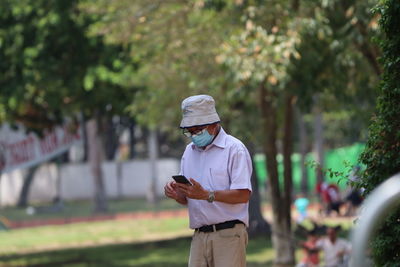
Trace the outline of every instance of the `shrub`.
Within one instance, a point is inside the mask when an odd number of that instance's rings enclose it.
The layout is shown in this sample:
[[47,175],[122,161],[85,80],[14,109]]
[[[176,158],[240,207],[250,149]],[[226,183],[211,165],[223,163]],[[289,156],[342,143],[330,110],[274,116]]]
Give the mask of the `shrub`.
[[[400,172],[400,62],[400,0],[383,0],[375,9],[381,16],[379,22],[381,29],[384,34],[382,40],[379,41],[382,52],[381,62],[383,67],[383,76],[379,87],[380,91],[378,100],[376,113],[369,128],[370,132],[368,141],[365,150],[361,156],[361,161],[366,165],[366,169],[363,174],[361,184],[366,190],[366,195],[370,192],[382,182],[396,173]],[[378,266],[400,266],[400,261],[399,250],[400,244],[399,240],[400,232],[400,209],[398,209],[388,216],[378,231],[372,243],[374,263]]]

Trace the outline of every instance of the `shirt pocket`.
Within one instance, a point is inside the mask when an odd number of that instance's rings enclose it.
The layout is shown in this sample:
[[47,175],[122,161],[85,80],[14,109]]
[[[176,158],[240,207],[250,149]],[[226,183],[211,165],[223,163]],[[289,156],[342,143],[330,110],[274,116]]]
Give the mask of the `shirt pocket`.
[[219,169],[211,168],[209,169],[210,175],[210,183],[212,187],[213,190],[226,190],[230,189],[230,180],[229,175],[226,171]]

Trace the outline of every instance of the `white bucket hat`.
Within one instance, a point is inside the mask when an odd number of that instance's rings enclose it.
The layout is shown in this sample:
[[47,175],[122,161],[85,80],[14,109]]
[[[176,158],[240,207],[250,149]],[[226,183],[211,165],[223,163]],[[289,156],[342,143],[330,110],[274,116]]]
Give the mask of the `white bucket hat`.
[[215,101],[211,96],[207,95],[194,95],[196,96],[191,96],[187,98],[182,101],[182,106],[183,118],[180,125],[180,128],[185,128],[210,124],[220,122],[220,119],[216,111],[215,106]]

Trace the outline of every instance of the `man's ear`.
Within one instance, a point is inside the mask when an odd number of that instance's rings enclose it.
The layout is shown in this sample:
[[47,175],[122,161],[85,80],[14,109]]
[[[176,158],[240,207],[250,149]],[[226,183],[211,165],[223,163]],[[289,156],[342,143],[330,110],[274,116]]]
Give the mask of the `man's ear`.
[[212,135],[216,135],[218,133],[219,129],[219,123],[218,123],[211,125],[212,127]]
[[215,127],[213,126],[216,126],[212,124],[207,126],[207,130],[209,134],[214,135],[215,133]]

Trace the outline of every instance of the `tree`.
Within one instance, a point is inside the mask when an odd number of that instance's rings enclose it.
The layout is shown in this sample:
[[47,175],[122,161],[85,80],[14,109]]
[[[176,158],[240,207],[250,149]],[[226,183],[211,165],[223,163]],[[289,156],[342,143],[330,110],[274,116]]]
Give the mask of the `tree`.
[[[249,104],[241,96],[230,90],[230,81],[225,79],[223,68],[215,62],[221,42],[239,23],[230,16],[234,13],[238,19],[244,6],[226,1],[204,1],[190,2],[178,0],[168,1],[126,1],[99,1],[95,2],[89,1],[81,5],[82,10],[90,13],[102,15],[105,19],[91,27],[91,33],[103,35],[111,43],[128,45],[132,50],[132,57],[139,57],[143,58],[137,79],[129,81],[124,86],[139,86],[143,89],[136,95],[135,102],[128,108],[136,118],[138,123],[151,129],[156,127],[174,138],[178,138],[176,128],[181,116],[179,107],[181,100],[192,94],[207,93],[213,95],[217,102],[219,113],[224,119],[224,127],[228,129],[235,135],[241,137],[250,135],[244,135],[243,120],[238,121],[236,117],[251,116],[253,109],[241,110],[243,106]],[[258,221],[249,223],[259,229],[268,226],[261,214],[260,204],[252,209],[252,218]],[[255,146],[254,133],[253,137],[244,139],[247,146]],[[257,194],[253,194],[254,200],[258,201]],[[113,9],[113,13],[108,12]]]
[[[373,118],[369,129],[370,133],[366,147],[361,157],[361,161],[367,166],[362,176],[362,181],[360,185],[366,189],[366,194],[368,194],[383,181],[395,174],[400,172],[400,160],[399,156],[400,150],[400,111],[399,107],[400,103],[400,92],[399,88],[400,74],[400,22],[399,18],[400,12],[400,3],[395,0],[385,0],[378,5],[375,10],[381,17],[379,23],[384,35],[380,42],[382,53],[383,76],[379,87],[380,91],[379,97],[377,101],[377,111]],[[398,252],[398,237],[400,233],[400,226],[398,221],[400,216],[400,209],[398,208],[385,219],[383,224],[378,231],[372,243],[372,253],[374,261],[377,266],[397,266],[400,261],[400,256]]]
[[[280,265],[293,265],[295,261],[291,229],[291,216],[290,209],[292,201],[292,187],[291,164],[290,160],[292,143],[291,128],[293,123],[292,118],[294,99],[292,92],[287,89],[291,82],[288,75],[291,58],[299,56],[295,49],[295,45],[299,41],[298,36],[293,29],[294,24],[280,30],[277,26],[270,33],[260,25],[255,25],[253,20],[249,19],[245,30],[239,36],[234,36],[222,46],[223,50],[219,59],[221,63],[226,65],[232,73],[235,80],[248,85],[247,89],[257,92],[257,96],[261,117],[261,125],[263,137],[263,149],[267,159],[268,180],[273,216],[272,239],[276,253],[275,264]],[[277,130],[281,129],[283,133],[282,138],[284,157],[284,170],[283,187],[281,188],[278,175],[278,167],[277,158],[278,152],[277,143],[279,139]],[[283,119],[279,121],[279,106],[283,106]]]
[[[121,113],[132,97],[134,88],[121,88],[117,82],[127,78],[125,73],[114,74],[126,64],[123,52],[122,46],[105,45],[101,37],[90,37],[86,36],[87,27],[98,18],[84,14],[77,9],[78,0],[74,1],[59,1],[55,2],[24,0],[19,2],[11,1],[2,1],[1,5],[2,11],[0,15],[1,30],[0,71],[5,74],[0,77],[0,85],[2,92],[0,99],[0,121],[21,122],[29,129],[40,133],[45,129],[61,123],[66,116],[75,116],[80,113],[87,118],[94,118],[96,123],[101,123],[95,128],[102,130],[101,124],[105,117],[117,113]],[[95,210],[103,211],[107,208],[102,201],[95,203]],[[105,190],[102,183],[96,182],[97,194],[104,194]],[[106,197],[98,195],[95,199],[103,199]],[[94,168],[101,172],[101,168]],[[96,177],[94,181],[101,181]],[[103,145],[99,149],[104,150]]]

